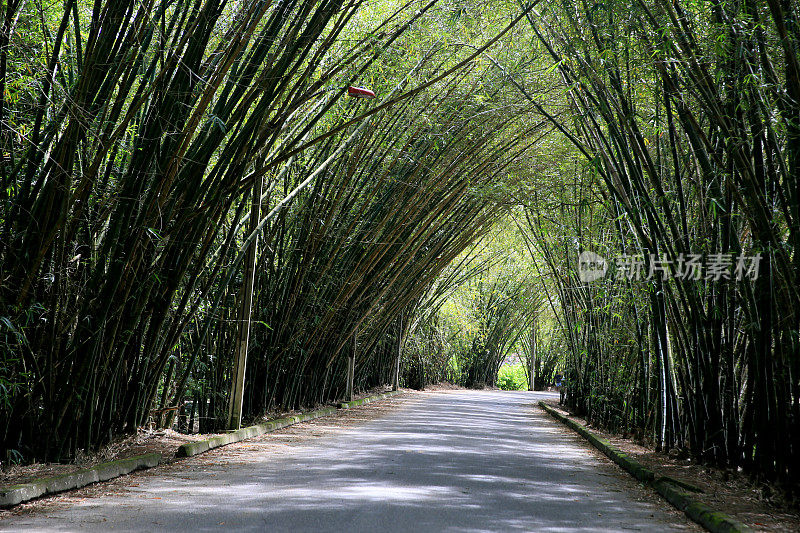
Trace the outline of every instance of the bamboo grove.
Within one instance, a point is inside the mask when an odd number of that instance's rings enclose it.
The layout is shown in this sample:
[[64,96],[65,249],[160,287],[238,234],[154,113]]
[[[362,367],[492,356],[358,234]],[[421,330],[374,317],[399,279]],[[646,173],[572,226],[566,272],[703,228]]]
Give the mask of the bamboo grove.
[[[685,1],[648,0],[501,2],[422,0],[115,0],[5,1],[0,40],[0,420],[3,460],[66,460],[151,424],[173,428],[177,411],[187,405],[201,432],[225,430],[243,323],[249,335],[242,407],[245,419],[343,398],[349,357],[355,359],[355,389],[366,390],[395,380],[416,388],[445,379],[468,386],[493,385],[508,353],[524,360],[530,388],[545,386],[563,372],[567,402],[599,425],[636,435],[664,451],[687,449],[695,458],[789,483],[800,473],[800,316],[800,29],[797,0]],[[730,266],[718,275],[682,275],[688,258]],[[605,276],[589,281],[581,276],[587,251],[606,261]],[[374,101],[347,98],[349,85],[374,89]],[[756,257],[758,269],[743,270],[737,259]],[[638,272],[627,271],[620,258],[638,258]]]
[[[522,226],[549,266],[570,348],[567,366],[568,403],[587,413],[593,422],[650,438],[660,449],[685,448],[701,460],[744,469],[760,477],[790,483],[800,471],[800,383],[798,281],[800,253],[800,83],[798,7],[796,2],[746,0],[742,2],[628,2],[557,4],[531,14],[530,23],[540,45],[547,51],[569,96],[562,104],[570,110],[570,120],[552,120],[571,141],[571,185],[543,201],[560,213],[554,225],[533,202]],[[693,253],[707,261],[722,254],[732,261],[729,275],[661,275],[665,265],[681,265]],[[577,253],[589,250],[608,259],[612,272],[599,282],[580,281]],[[640,256],[644,275],[638,278],[614,269],[616,256]],[[761,257],[757,276],[736,275],[737,257]]]
[[[474,59],[514,28],[522,13],[480,36],[476,47],[450,46],[434,39],[405,36],[423,17],[446,24],[451,10],[434,10],[436,2],[383,5],[379,15],[355,16],[365,10],[359,1],[249,1],[84,2],[68,0],[48,7],[11,1],[5,4],[0,80],[7,87],[0,113],[3,146],[0,268],[3,347],[1,423],[7,458],[67,459],[81,449],[92,449],[153,419],[169,425],[173,406],[194,398],[204,431],[224,427],[244,256],[248,249],[258,249],[245,408],[247,417],[335,399],[343,394],[343,361],[356,350],[358,387],[386,384],[405,323],[397,318],[408,308],[409,317],[444,267],[490,226],[501,208],[480,192],[530,144],[529,136],[543,123],[523,120],[528,106],[503,101],[500,75]],[[369,106],[343,97],[348,85],[393,66],[391,75],[371,77],[382,100]],[[497,95],[506,113],[473,97],[478,92]],[[35,437],[46,426],[49,439]]]

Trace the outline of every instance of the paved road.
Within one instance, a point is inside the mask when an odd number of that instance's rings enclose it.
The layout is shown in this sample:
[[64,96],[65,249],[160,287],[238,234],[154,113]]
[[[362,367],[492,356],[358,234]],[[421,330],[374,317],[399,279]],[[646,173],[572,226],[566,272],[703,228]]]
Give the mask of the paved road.
[[41,510],[31,515],[11,518],[0,525],[0,531],[238,531],[440,531],[457,532],[502,531],[573,532],[584,531],[662,531],[697,530],[578,438],[532,406],[542,394],[480,391],[449,391],[412,395],[382,417],[277,450],[239,453],[233,461],[210,454],[158,469],[129,476],[123,490]]

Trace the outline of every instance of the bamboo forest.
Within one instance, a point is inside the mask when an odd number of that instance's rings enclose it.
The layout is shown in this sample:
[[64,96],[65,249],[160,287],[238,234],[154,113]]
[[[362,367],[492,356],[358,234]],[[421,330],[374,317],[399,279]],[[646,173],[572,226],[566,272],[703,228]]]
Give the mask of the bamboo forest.
[[800,499],[800,80],[800,4],[795,0],[130,0],[3,0],[0,10],[0,466],[69,463],[144,430],[221,435],[274,414],[319,408],[376,391],[436,388],[558,391],[557,403],[596,429],[628,437],[662,455],[737,472]]

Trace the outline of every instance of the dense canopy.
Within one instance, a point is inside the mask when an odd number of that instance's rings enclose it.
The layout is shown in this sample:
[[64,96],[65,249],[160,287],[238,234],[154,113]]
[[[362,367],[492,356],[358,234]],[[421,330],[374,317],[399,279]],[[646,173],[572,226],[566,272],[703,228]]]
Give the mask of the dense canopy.
[[[0,19],[0,461],[68,460],[148,424],[211,433],[273,411],[313,406],[388,383],[420,388],[443,379],[470,386],[522,384],[497,374],[505,360],[519,361],[528,388],[546,387],[563,376],[565,401],[596,424],[637,435],[662,450],[683,449],[699,459],[788,483],[800,474],[800,11],[796,0],[647,0],[499,2],[448,0],[6,0]],[[349,98],[349,87],[367,88],[376,99]]]

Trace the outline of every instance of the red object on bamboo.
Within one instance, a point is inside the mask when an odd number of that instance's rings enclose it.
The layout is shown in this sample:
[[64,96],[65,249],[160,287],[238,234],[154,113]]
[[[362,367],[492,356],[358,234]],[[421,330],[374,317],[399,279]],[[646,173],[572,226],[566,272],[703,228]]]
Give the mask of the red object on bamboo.
[[348,89],[348,96],[356,98],[375,98],[376,96],[374,92],[368,89],[361,87],[350,86]]

